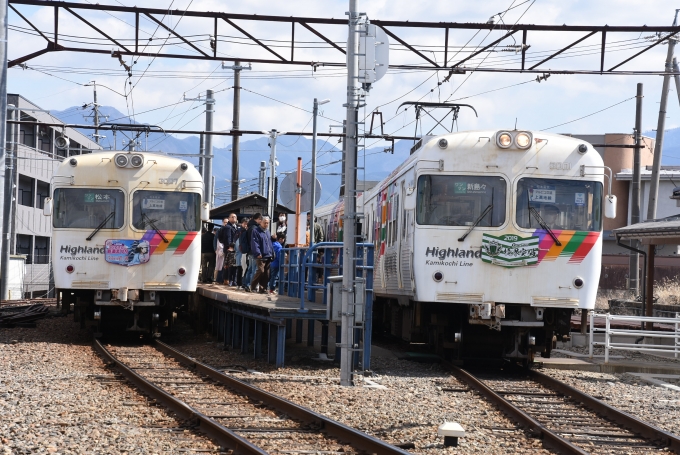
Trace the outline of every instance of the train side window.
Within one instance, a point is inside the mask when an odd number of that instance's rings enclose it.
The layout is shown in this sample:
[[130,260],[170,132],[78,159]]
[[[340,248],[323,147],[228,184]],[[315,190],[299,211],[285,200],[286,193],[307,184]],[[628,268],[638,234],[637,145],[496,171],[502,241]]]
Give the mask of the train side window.
[[60,228],[96,229],[107,219],[102,229],[117,229],[122,227],[124,223],[125,207],[125,199],[123,191],[117,189],[87,188],[57,188],[54,192],[54,206],[53,227]]

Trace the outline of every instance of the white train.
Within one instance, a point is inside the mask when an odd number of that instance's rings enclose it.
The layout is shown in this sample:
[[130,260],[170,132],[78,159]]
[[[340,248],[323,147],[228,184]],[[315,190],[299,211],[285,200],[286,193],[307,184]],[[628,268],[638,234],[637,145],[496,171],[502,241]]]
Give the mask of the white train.
[[[616,198],[603,192],[605,170],[601,156],[590,144],[574,138],[541,132],[503,130],[462,132],[421,139],[412,149],[410,157],[377,186],[358,197],[359,211],[364,213],[364,235],[375,244],[374,313],[375,332],[386,331],[403,339],[430,344],[453,357],[494,355],[530,360],[537,351],[549,356],[554,337],[569,334],[572,310],[594,308],[601,264],[603,215],[615,217]],[[329,232],[341,233],[342,204],[318,210]]]
[[53,197],[46,200],[44,213],[53,219],[52,253],[55,286],[67,309],[70,304],[75,304],[77,318],[91,317],[99,321],[101,332],[131,331],[158,334],[161,328],[171,325],[176,308],[187,301],[188,293],[196,290],[200,261],[200,234],[202,221],[209,218],[209,204],[202,202],[203,184],[201,176],[190,162],[153,153],[111,151],[80,155],[66,159],[57,169],[53,178]]

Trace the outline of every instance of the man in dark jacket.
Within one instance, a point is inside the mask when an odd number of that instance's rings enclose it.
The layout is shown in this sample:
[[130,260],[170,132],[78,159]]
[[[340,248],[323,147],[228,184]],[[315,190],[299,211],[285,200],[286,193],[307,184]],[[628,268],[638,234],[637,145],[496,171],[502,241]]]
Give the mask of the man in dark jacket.
[[251,254],[255,257],[257,269],[253,278],[250,286],[253,291],[258,284],[260,285],[260,293],[266,294],[268,286],[270,264],[273,258],[273,248],[271,238],[269,231],[269,217],[264,217],[260,225],[254,228],[251,235]]
[[[252,249],[247,255],[248,267],[243,279],[243,286],[246,293],[251,291],[250,285],[254,276],[256,269],[256,258],[252,254]],[[254,214],[252,219],[248,222],[247,229],[247,235],[246,239],[249,247],[251,244],[253,230],[258,227],[262,220],[262,214],[258,212]]]
[[213,280],[216,256],[215,251],[213,246],[214,234],[208,230],[207,225],[204,225],[201,235],[201,281],[204,283],[211,283]]
[[220,240],[224,246],[225,257],[224,268],[227,272],[225,273],[224,280],[228,285],[235,286],[235,273],[236,267],[234,245],[237,239],[237,216],[235,213],[231,213],[226,220],[227,222],[220,231]]

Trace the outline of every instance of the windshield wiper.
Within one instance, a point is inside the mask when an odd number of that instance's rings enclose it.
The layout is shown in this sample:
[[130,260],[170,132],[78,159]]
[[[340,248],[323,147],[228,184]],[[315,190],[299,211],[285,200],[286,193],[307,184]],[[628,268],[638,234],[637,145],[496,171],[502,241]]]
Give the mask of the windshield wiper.
[[[145,226],[148,222],[148,225],[152,227],[155,231],[162,239],[165,243],[169,242],[167,239],[159,229],[155,226],[154,221],[149,218],[143,211],[142,214],[142,221],[144,225]],[[146,222],[143,221],[146,219]]]
[[562,246],[562,244],[557,238],[554,233],[541,217],[537,210],[533,207],[529,207],[529,211],[534,217],[542,228],[549,234],[554,241],[557,246]]
[[460,241],[464,241],[465,239],[472,231],[492,209],[493,208],[493,204],[489,204],[483,212],[470,227],[466,233],[457,240]]
[[95,229],[85,240],[90,241],[106,224],[115,214],[115,210],[114,209]]

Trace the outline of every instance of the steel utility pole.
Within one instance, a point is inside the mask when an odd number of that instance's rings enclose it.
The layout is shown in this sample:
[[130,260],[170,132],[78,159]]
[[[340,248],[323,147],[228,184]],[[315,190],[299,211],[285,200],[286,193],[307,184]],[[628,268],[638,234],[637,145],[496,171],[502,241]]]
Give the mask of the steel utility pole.
[[317,126],[318,106],[330,102],[330,100],[326,99],[319,101],[314,97],[313,112],[313,137],[312,141],[311,182],[310,197],[311,195],[310,216],[310,237],[309,248],[312,248],[314,241],[314,232],[315,224],[314,219],[315,215],[314,212],[316,201],[316,170]]
[[258,192],[260,195],[264,195],[265,191],[266,169],[266,162],[261,160],[260,164],[260,168],[258,178]]
[[3,202],[3,209],[0,214],[2,230],[2,236],[0,256],[0,299],[7,300],[9,257],[9,216],[11,205],[11,192],[7,188],[11,172],[7,167],[6,139],[7,117],[7,51],[8,29],[8,0],[0,0],[0,167],[0,175],[3,179],[0,183],[0,198]]
[[204,181],[204,201],[210,202],[212,199],[212,163],[213,147],[212,136],[210,133],[213,129],[214,98],[213,97],[213,90],[207,90],[206,95],[206,134],[205,138],[204,161],[203,167],[204,173],[203,179]]
[[[276,156],[276,144],[278,135],[283,134],[275,129],[265,133],[269,134],[270,148],[270,174],[268,184],[267,196],[268,208],[267,216],[268,214],[273,222],[273,220],[275,209],[275,191],[276,179],[275,181],[277,163]],[[275,233],[274,223],[270,221],[270,232]]]
[[[640,196],[641,176],[640,172],[641,160],[641,150],[642,142],[641,138],[642,116],[643,84],[638,82],[637,86],[636,103],[635,132],[635,142],[633,166],[632,194],[631,201],[631,224],[635,224],[640,222]],[[639,256],[637,252],[631,251],[629,261],[629,289],[636,295],[638,295],[639,289]],[[637,249],[637,240],[630,240],[630,246]]]
[[[240,72],[244,69],[249,70],[253,68],[250,65],[246,67],[240,65],[240,61],[237,60],[233,66],[226,66],[222,62],[222,69],[233,69],[234,73],[234,85],[233,114],[233,130],[239,130],[240,126]],[[232,136],[232,161],[231,184],[231,201],[238,199],[239,171],[239,160],[240,136],[236,134]]]
[[[670,75],[672,71],[672,62],[676,38],[671,36],[668,40],[668,49],[665,67],[666,74],[664,75],[657,129],[656,140],[653,161],[653,167],[652,171],[647,214],[647,220],[651,220],[656,218],[656,214],[658,195],[659,177],[660,171],[665,125],[668,94],[670,81]],[[677,17],[680,10],[676,10],[673,26],[677,26]]]
[[360,97],[360,89],[358,85],[359,69],[359,36],[362,24],[362,14],[358,12],[358,0],[350,0],[347,49],[347,98],[345,150],[345,181],[343,227],[343,263],[341,335],[340,378],[342,386],[353,386],[352,370],[353,370],[354,326],[356,266],[355,260],[356,248],[356,183],[358,120],[358,112]]

